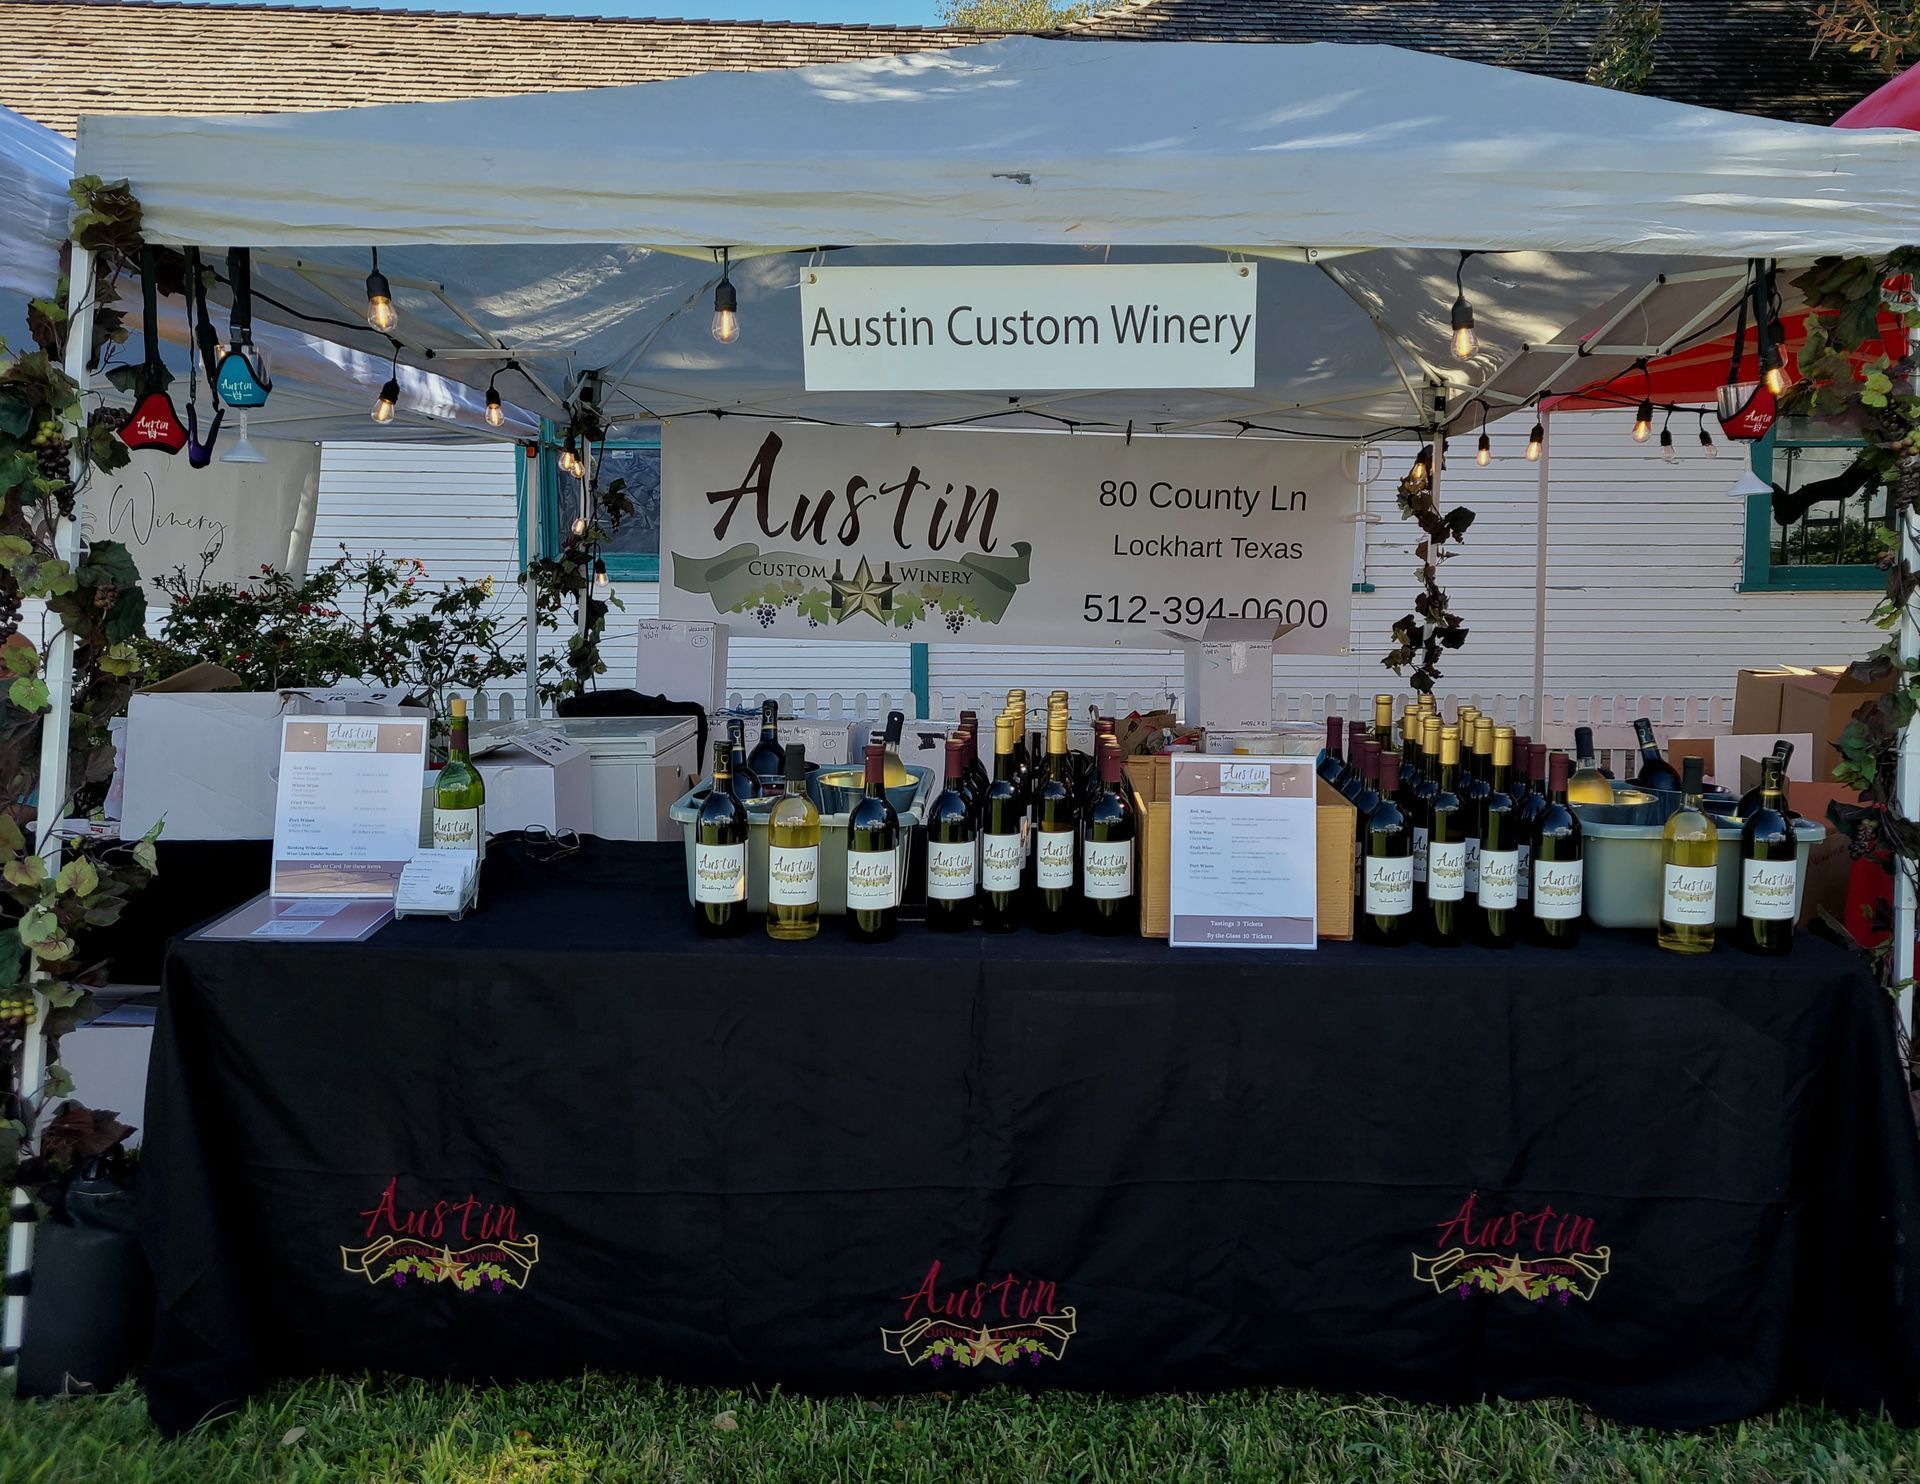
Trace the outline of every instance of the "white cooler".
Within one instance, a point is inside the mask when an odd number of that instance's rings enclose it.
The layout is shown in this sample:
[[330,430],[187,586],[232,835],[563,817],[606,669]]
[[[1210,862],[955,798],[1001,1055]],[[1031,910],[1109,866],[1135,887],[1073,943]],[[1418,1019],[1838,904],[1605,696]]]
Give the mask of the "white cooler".
[[671,806],[702,773],[697,752],[698,723],[690,716],[542,719],[540,727],[560,730],[569,740],[587,752],[590,765],[593,833],[607,839],[656,841],[680,839],[681,829],[670,817]]

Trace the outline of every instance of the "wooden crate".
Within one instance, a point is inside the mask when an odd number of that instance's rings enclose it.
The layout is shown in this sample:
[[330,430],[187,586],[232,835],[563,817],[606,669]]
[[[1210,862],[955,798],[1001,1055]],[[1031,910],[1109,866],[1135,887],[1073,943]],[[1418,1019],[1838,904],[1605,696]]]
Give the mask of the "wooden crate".
[[[1141,935],[1166,939],[1170,934],[1170,760],[1168,755],[1130,758],[1124,766],[1142,816],[1144,841],[1141,880]],[[1317,777],[1317,907],[1318,937],[1323,940],[1351,941],[1355,928],[1356,895],[1354,846],[1357,824],[1352,804]]]

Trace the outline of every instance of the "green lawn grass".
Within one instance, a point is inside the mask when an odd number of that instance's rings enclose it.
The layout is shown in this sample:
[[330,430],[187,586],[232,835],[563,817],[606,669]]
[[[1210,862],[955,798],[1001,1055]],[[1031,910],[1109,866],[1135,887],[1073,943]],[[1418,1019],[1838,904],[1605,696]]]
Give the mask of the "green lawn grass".
[[702,1389],[594,1375],[570,1381],[492,1388],[387,1380],[328,1380],[281,1387],[257,1399],[235,1418],[169,1444],[151,1430],[140,1394],[130,1386],[104,1398],[0,1402],[0,1479],[9,1484],[85,1484],[90,1481],[397,1480],[561,1484],[577,1481],[978,1481],[1389,1480],[1420,1484],[1458,1480],[1653,1481],[1920,1480],[1920,1434],[1806,1407],[1698,1433],[1664,1433],[1609,1424],[1569,1403],[1497,1404],[1451,1409],[1278,1390],[1120,1400],[997,1389],[965,1398],[938,1395],[876,1402]]

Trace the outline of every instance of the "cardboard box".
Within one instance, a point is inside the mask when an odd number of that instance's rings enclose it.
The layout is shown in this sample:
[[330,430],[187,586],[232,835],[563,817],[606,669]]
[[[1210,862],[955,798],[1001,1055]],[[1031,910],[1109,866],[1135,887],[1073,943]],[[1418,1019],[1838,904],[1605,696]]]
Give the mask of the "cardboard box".
[[726,698],[728,628],[723,624],[650,618],[638,622],[636,688],[645,695],[664,695],[670,700],[696,702],[711,714],[723,708]]
[[1824,781],[1830,779],[1840,757],[1836,743],[1856,710],[1865,703],[1892,690],[1892,672],[1875,681],[1858,681],[1849,674],[1849,666],[1819,666],[1812,673],[1791,675],[1782,682],[1779,725],[1782,732],[1812,734],[1811,777]]
[[[1325,941],[1350,941],[1354,934],[1356,903],[1354,848],[1357,826],[1353,804],[1316,778],[1317,936]],[[1142,816],[1141,933],[1143,937],[1170,937],[1170,759],[1164,755],[1132,757],[1124,766]]]
[[589,753],[556,732],[518,737],[514,746],[487,755],[476,762],[486,787],[486,825],[490,834],[541,826],[553,831],[572,829],[584,834],[593,831],[592,775]]
[[1733,729],[1736,733],[1755,734],[1779,731],[1781,724],[1781,688],[1790,677],[1813,674],[1809,668],[1789,665],[1741,669],[1736,676],[1734,704]]
[[1273,643],[1288,627],[1269,620],[1215,618],[1208,621],[1199,639],[1185,640],[1185,713],[1189,723],[1220,729],[1267,729],[1273,722]]

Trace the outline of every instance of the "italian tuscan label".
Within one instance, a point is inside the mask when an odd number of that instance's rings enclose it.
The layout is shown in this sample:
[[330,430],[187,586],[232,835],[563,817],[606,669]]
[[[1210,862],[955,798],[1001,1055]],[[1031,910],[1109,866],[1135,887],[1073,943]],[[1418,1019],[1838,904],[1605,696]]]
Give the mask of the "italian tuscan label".
[[1792,920],[1795,915],[1797,860],[1748,860],[1743,861],[1742,915],[1759,920]]
[[1521,902],[1530,900],[1532,875],[1530,846],[1523,843],[1518,850],[1517,874],[1518,898]]
[[1465,889],[1468,895],[1476,895],[1479,889],[1481,844],[1479,838],[1470,838],[1465,842],[1466,850],[1464,869],[1465,879]]
[[1425,883],[1428,878],[1428,844],[1429,830],[1424,826],[1415,826],[1413,833],[1413,853],[1411,857],[1413,865],[1413,880],[1418,883]]
[[1364,896],[1364,911],[1369,916],[1401,916],[1409,914],[1413,909],[1415,873],[1413,857],[1391,858],[1369,857],[1366,861]]
[[1037,830],[1037,858],[1036,877],[1038,886],[1043,889],[1071,889],[1074,885],[1075,831]]
[[1020,835],[982,835],[981,881],[983,889],[992,892],[1018,891],[1025,856],[1024,833]]
[[1718,871],[1716,865],[1693,867],[1669,864],[1663,867],[1662,921],[1681,926],[1714,926],[1716,919],[1716,898]]
[[1429,899],[1441,901],[1460,901],[1466,896],[1466,843],[1461,841],[1451,842],[1433,842],[1429,844],[1427,883]]
[[695,860],[695,900],[701,903],[737,903],[746,901],[746,844],[728,845],[697,844]]
[[1580,917],[1583,905],[1584,860],[1560,861],[1535,860],[1533,876],[1533,910],[1537,918],[1547,920],[1567,920]]
[[433,822],[433,848],[438,849],[458,849],[480,851],[485,842],[484,805],[469,809],[447,809],[435,808]]
[[793,847],[771,846],[769,852],[769,883],[768,900],[771,905],[790,906],[803,906],[818,903],[818,881],[819,849],[817,845]]
[[1131,840],[1099,842],[1090,839],[1084,842],[1083,852],[1084,892],[1090,900],[1119,900],[1131,896],[1133,888],[1133,844]]
[[956,843],[928,842],[926,893],[930,899],[948,901],[963,900],[973,896],[976,846],[972,841]]
[[850,910],[869,910],[891,908],[897,904],[896,853],[891,850],[869,852],[848,850],[847,855],[847,905]]
[[1515,908],[1518,902],[1519,851],[1483,851],[1479,857],[1478,900],[1483,909],[1498,910]]

